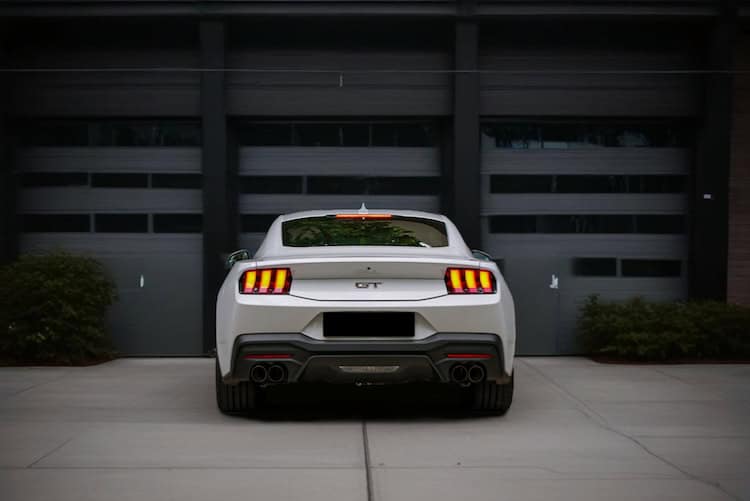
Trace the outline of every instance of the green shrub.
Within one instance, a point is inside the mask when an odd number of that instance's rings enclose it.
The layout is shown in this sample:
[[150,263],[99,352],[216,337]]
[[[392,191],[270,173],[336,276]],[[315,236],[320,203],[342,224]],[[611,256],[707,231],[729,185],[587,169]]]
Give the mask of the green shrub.
[[659,361],[681,359],[750,359],[750,308],[712,301],[677,303],[652,303],[638,297],[622,303],[601,302],[597,296],[591,296],[582,308],[578,326],[579,339],[584,350],[589,354],[627,359]]
[[10,264],[0,267],[0,357],[10,362],[31,363],[81,363],[102,358],[112,351],[105,325],[105,312],[115,299],[115,288],[113,283],[106,275],[102,266],[94,259],[62,253],[52,253],[41,255],[27,255]]

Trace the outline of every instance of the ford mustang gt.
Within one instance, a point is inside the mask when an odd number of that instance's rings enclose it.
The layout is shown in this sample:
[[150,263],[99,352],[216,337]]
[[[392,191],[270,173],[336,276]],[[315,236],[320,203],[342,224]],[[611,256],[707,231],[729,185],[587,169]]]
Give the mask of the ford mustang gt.
[[512,404],[515,321],[513,298],[496,264],[485,253],[469,250],[454,224],[444,216],[416,211],[395,210],[369,211],[364,206],[358,211],[329,210],[300,212],[277,217],[254,256],[241,249],[228,258],[229,271],[218,295],[216,326],[216,393],[219,410],[228,414],[253,410],[260,394],[270,386],[301,383],[355,384],[359,385],[430,382],[459,386],[469,409],[503,415]]

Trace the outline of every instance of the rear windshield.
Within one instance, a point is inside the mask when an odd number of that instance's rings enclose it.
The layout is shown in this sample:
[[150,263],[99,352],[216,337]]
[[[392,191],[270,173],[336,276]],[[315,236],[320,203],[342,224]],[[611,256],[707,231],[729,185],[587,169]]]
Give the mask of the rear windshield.
[[414,217],[388,216],[371,216],[359,217],[351,215],[330,215],[326,216],[303,218],[282,222],[283,245],[293,247],[340,246],[376,246],[433,247],[446,247],[448,243],[445,223],[436,220]]

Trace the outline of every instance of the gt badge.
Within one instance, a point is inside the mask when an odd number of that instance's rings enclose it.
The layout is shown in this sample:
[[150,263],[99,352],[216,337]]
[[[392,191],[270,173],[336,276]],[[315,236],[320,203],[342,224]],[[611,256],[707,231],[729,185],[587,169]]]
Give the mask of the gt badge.
[[379,285],[382,285],[382,282],[355,282],[355,287],[358,288],[363,289],[368,288],[372,286],[374,288],[378,288]]

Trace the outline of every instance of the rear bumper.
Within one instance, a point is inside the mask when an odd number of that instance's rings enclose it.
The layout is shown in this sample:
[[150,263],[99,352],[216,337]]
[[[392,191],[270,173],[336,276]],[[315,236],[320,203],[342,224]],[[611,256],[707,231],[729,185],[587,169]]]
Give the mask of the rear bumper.
[[[438,333],[422,339],[354,340],[317,340],[299,333],[275,333],[271,334],[245,334],[237,337],[233,347],[230,373],[223,378],[227,384],[250,380],[251,369],[257,365],[281,365],[285,372],[284,382],[375,383],[450,382],[450,369],[456,364],[480,364],[485,368],[487,380],[503,383],[509,380],[511,370],[506,370],[503,345],[500,337],[490,333]],[[449,358],[448,354],[480,354],[484,358],[468,359]],[[270,355],[284,355],[277,358],[262,358]]]

